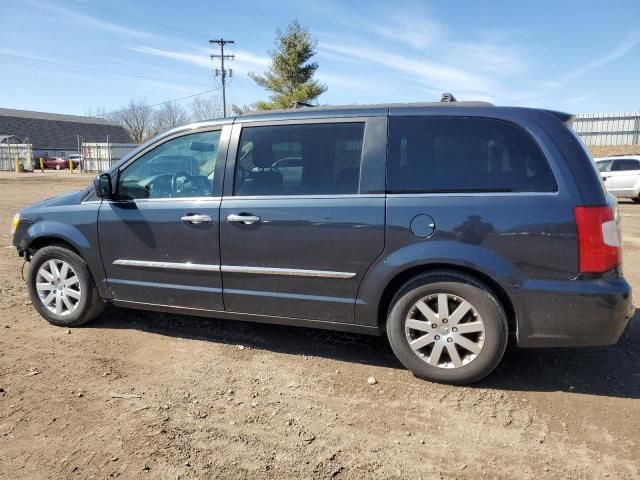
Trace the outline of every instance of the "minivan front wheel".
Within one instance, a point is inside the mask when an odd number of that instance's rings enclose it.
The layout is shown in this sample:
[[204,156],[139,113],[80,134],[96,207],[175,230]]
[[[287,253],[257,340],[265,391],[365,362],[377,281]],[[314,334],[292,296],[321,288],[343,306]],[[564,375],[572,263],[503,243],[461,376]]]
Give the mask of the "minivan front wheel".
[[502,307],[490,289],[471,277],[455,272],[431,272],[412,279],[400,289],[392,301],[387,321],[387,333],[392,349],[400,361],[418,377],[438,382],[456,384],[470,384],[483,378],[494,370],[501,360],[507,345],[508,334],[506,316]]
[[79,255],[67,248],[57,245],[44,247],[38,250],[31,260],[27,277],[27,284],[32,304],[45,319],[54,325],[68,327],[78,326],[91,320],[100,314],[104,306],[85,262]]

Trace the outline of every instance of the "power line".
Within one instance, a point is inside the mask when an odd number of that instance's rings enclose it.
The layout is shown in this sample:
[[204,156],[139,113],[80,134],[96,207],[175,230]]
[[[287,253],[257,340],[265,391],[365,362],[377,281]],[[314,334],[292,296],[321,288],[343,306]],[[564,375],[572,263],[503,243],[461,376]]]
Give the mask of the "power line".
[[[34,57],[0,52],[0,56],[3,56],[18,59],[50,64],[72,68],[77,68],[83,70],[89,70],[102,73],[106,73],[137,78],[158,81],[167,81],[166,78],[153,77],[131,73],[120,72],[92,67],[88,66],[68,63]],[[179,81],[179,83],[186,85],[204,86],[204,84],[192,82]]]
[[[228,44],[232,44],[236,43],[232,40],[226,40],[221,38],[214,40],[209,40],[209,44],[218,44],[220,47],[220,55],[214,55],[216,54],[210,56],[212,59],[219,58],[221,63],[221,67],[219,71],[219,75],[221,76],[222,91],[223,113],[223,117],[226,117],[226,101],[225,80],[227,75],[230,76],[232,75],[232,69],[226,70],[224,64],[225,59],[234,59],[235,55],[224,55],[224,46]],[[218,69],[214,69],[214,75],[218,76]]]
[[[220,87],[212,89],[186,96],[154,104],[148,106],[149,108],[153,108],[167,104],[180,101],[209,93],[211,93],[220,89]],[[126,111],[126,108],[119,110],[110,112],[98,115],[95,117],[104,117],[120,113]]]

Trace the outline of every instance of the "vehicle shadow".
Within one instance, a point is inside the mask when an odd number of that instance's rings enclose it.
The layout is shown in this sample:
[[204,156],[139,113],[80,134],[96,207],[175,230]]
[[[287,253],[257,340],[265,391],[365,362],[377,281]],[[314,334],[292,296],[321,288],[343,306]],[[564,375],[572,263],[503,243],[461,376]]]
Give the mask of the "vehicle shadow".
[[[223,344],[237,345],[280,353],[314,356],[336,360],[368,365],[402,369],[403,367],[395,357],[384,337],[329,331],[307,328],[195,317],[115,308],[107,308],[99,318],[86,326],[89,328],[133,329],[172,337],[205,341]],[[625,341],[615,346],[597,348],[509,349],[495,372],[473,387],[520,391],[561,391],[611,397],[640,399],[640,310],[636,310],[635,320]]]
[[385,337],[374,336],[308,328],[219,319],[107,307],[104,313],[94,321],[86,325],[86,328],[132,329],[179,338],[199,340],[231,345],[241,345],[249,348],[296,355],[314,356],[342,361],[394,368],[404,368],[396,359]]
[[616,345],[605,347],[581,348],[509,349],[502,362],[493,374],[476,385],[477,387],[524,391],[559,391],[611,397],[640,399],[640,309],[636,309],[632,324],[625,340]]

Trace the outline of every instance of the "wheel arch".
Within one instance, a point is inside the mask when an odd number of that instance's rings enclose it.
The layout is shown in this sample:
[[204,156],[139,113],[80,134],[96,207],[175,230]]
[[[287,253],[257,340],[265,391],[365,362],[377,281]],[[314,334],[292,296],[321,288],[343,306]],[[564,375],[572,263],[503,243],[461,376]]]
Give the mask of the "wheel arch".
[[33,256],[34,253],[42,248],[49,246],[60,246],[69,249],[86,261],[83,255],[77,247],[66,238],[54,235],[43,235],[32,239],[30,243],[27,246],[26,251],[29,252],[29,256]]
[[55,221],[43,221],[32,224],[20,241],[19,249],[25,251],[25,256],[28,261],[37,250],[48,246],[55,245],[63,246],[78,255],[87,265],[90,274],[99,291],[102,298],[107,299],[112,296],[105,280],[105,274],[101,259],[100,250],[95,239],[91,242],[79,229],[71,225]]
[[377,324],[380,330],[384,331],[391,302],[395,294],[402,286],[413,278],[425,273],[437,272],[449,272],[460,273],[471,277],[483,284],[493,293],[504,309],[507,316],[509,334],[514,336],[517,332],[517,324],[516,311],[512,299],[503,286],[489,275],[473,268],[455,264],[443,263],[433,263],[413,266],[397,273],[386,285],[380,297],[377,312]]

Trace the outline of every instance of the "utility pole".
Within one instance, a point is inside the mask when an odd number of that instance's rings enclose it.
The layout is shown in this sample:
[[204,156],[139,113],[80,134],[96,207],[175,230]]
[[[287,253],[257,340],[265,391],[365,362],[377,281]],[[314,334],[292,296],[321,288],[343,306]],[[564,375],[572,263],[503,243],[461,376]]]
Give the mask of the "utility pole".
[[223,117],[226,117],[226,102],[225,81],[227,76],[232,77],[232,69],[226,70],[224,63],[226,58],[230,60],[234,59],[234,55],[224,55],[224,46],[227,44],[232,44],[236,43],[232,40],[226,40],[222,38],[214,40],[209,40],[209,44],[218,44],[220,47],[220,55],[214,55],[216,54],[210,56],[211,59],[220,58],[221,66],[220,70],[214,68],[214,76],[221,76],[222,86]]

